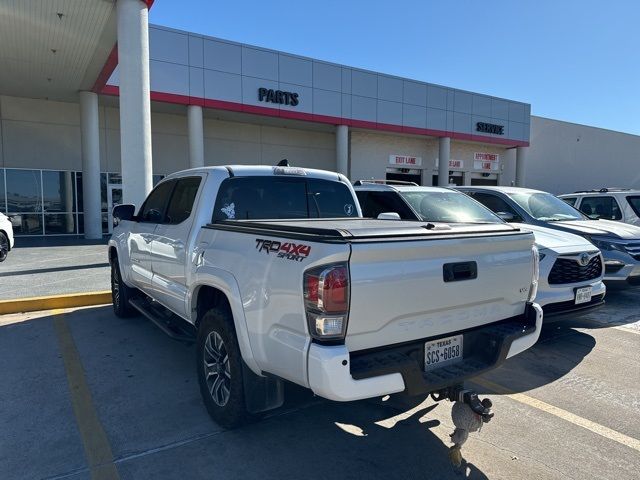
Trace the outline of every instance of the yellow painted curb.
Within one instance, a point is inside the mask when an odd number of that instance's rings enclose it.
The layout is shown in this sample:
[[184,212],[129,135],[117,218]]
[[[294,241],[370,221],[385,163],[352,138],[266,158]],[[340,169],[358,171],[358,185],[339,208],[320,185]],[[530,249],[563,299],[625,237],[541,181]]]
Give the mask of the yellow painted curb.
[[79,307],[112,303],[111,291],[100,291],[98,292],[91,292],[72,294],[49,296],[4,300],[0,301],[0,315],[45,310]]

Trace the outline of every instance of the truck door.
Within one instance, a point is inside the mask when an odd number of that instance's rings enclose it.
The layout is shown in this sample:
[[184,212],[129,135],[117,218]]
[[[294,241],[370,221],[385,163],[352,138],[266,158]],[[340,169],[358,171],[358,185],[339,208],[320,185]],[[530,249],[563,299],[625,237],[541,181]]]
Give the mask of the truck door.
[[202,181],[201,176],[193,176],[178,179],[168,204],[163,222],[159,224],[153,236],[151,251],[153,276],[152,283],[153,297],[179,315],[184,315],[185,311],[186,285],[186,267],[191,265],[189,253],[193,251],[193,245],[189,244],[193,225],[192,213],[198,191]]
[[151,288],[152,273],[151,258],[151,246],[158,224],[163,221],[164,215],[175,181],[169,181],[160,184],[151,192],[143,204],[138,214],[137,222],[132,226],[129,239],[129,250],[131,266],[131,279],[135,286],[148,293]]

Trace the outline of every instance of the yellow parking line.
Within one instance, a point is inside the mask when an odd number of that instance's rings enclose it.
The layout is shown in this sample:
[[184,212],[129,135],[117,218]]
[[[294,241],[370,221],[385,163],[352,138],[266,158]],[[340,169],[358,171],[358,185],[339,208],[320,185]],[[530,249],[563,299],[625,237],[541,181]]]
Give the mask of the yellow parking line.
[[86,458],[93,480],[119,480],[119,476],[108,439],[95,409],[77,349],[63,313],[57,309],[50,313],[54,315],[53,322],[66,372],[73,410],[82,441]]
[[502,386],[487,380],[476,378],[471,381],[477,384],[496,393],[505,395],[521,403],[550,414],[588,430],[601,436],[619,443],[640,452],[640,440],[631,437],[594,422],[542,401],[520,393],[514,393]]

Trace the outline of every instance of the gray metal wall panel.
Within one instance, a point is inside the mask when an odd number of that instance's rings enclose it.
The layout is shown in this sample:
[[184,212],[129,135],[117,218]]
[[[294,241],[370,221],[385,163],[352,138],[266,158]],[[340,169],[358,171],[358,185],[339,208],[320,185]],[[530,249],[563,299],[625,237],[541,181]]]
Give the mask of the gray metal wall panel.
[[472,95],[468,93],[460,91],[454,91],[454,104],[453,109],[455,112],[471,114],[472,112]]
[[524,104],[513,102],[509,102],[509,121],[514,121],[524,123],[525,119],[525,113]]
[[320,62],[313,62],[313,87],[337,92],[341,92],[342,84],[342,71],[341,67]]
[[[285,83],[279,83],[279,89],[283,91],[296,92],[299,94],[298,99],[300,103],[296,106],[281,104],[280,107],[281,110],[288,110],[309,113],[313,113],[313,88]],[[267,104],[266,106],[271,106]]]
[[376,122],[377,118],[376,112],[377,108],[377,100],[373,98],[363,97],[355,95],[351,95],[351,108],[352,118],[355,119]]
[[457,132],[464,133],[472,133],[471,126],[471,115],[465,113],[453,112],[453,130]]
[[525,104],[524,107],[524,124],[525,122],[528,126],[530,124],[531,118],[531,105],[529,104]]
[[472,100],[472,114],[477,115],[491,117],[491,98],[481,95],[473,95]]
[[415,105],[425,107],[427,106],[427,85],[421,83],[405,80],[403,83],[403,102],[407,104]]
[[385,100],[397,102],[403,102],[403,81],[399,79],[383,75],[378,75],[377,98],[381,100]]
[[427,107],[427,111],[426,128],[440,130],[444,131],[447,127],[447,114],[446,110]]
[[351,91],[353,95],[363,96],[373,98],[377,98],[377,75],[370,73],[357,70],[351,70]]
[[241,48],[240,46],[214,40],[204,39],[204,68],[231,73],[240,74],[242,70],[241,65]]
[[286,83],[311,87],[313,80],[313,64],[311,60],[303,59],[289,55],[279,54],[279,80]]
[[352,101],[351,103],[352,98],[351,95],[345,94],[341,94],[342,100],[342,118],[344,118],[348,119],[352,118],[352,111],[351,107]]
[[278,109],[278,104],[261,102],[258,99],[258,88],[264,88],[278,90],[279,86],[278,82],[257,78],[242,76],[242,103],[250,105],[260,106]]
[[522,123],[509,121],[508,124],[509,131],[504,133],[508,134],[508,138],[519,140],[525,140],[525,125]]
[[509,102],[505,100],[493,98],[491,100],[491,117],[498,120],[508,120]]
[[278,81],[278,54],[263,50],[242,46],[242,74],[251,77]]
[[162,62],[155,60],[150,60],[150,90],[160,92],[189,96],[189,68],[185,65],[180,65],[172,63]]
[[419,128],[427,128],[426,125],[427,110],[426,107],[417,105],[403,104],[403,126],[407,126]]
[[403,112],[402,103],[383,100],[378,100],[377,105],[377,122],[395,125],[402,125],[403,116]]
[[180,33],[172,32],[156,28],[149,28],[149,58],[152,60],[158,60],[168,62],[183,64],[188,57],[188,35]]
[[342,96],[339,92],[317,89],[313,89],[313,113],[321,115],[340,117],[342,116]]
[[342,68],[342,93],[351,94],[352,92],[352,73],[351,69],[347,68]]
[[[230,73],[208,70],[204,70],[204,86],[205,98],[240,103],[243,101],[242,92],[242,80],[240,75]],[[257,88],[254,93],[257,101]]]
[[193,97],[201,98],[205,98],[204,79],[204,69],[191,67],[189,70],[189,95]]
[[440,109],[445,111],[447,108],[447,89],[439,86],[428,85],[427,98],[427,107]]
[[446,129],[449,133],[450,132],[454,131],[454,112],[450,110],[447,111],[446,120]]
[[192,67],[204,67],[204,41],[202,37],[199,37],[190,35],[188,39],[189,59],[189,65]]

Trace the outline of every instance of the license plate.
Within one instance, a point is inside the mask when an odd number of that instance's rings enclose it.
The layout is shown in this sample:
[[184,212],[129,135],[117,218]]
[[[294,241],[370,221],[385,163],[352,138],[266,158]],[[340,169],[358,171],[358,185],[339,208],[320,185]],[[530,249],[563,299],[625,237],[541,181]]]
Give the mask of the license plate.
[[436,340],[430,341],[425,343],[425,371],[429,371],[444,366],[460,362],[463,358],[463,335],[457,335]]
[[576,289],[575,300],[575,305],[590,302],[592,297],[592,287],[588,286],[590,287],[586,287],[578,288]]

